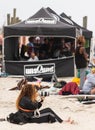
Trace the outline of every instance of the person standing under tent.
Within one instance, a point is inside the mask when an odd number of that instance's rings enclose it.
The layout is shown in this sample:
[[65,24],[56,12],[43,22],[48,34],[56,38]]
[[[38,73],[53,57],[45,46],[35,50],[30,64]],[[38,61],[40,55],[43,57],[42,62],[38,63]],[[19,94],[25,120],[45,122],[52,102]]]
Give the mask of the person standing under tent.
[[31,54],[31,52],[34,52],[34,37],[29,37],[28,41],[29,39],[29,43],[27,44],[28,50],[28,52],[27,52],[30,58]]
[[85,79],[87,66],[88,66],[88,55],[86,51],[84,46],[86,41],[85,40],[84,36],[79,36],[77,39],[77,44],[76,42],[77,46],[76,44],[75,55],[75,62],[77,70],[81,71],[80,72],[80,89],[82,89]]

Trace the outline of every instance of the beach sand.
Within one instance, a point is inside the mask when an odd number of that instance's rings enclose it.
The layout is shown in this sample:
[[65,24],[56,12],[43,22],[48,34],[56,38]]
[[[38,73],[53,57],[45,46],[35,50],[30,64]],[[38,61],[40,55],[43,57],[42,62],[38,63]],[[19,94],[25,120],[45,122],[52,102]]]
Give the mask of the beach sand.
[[[75,98],[63,98],[63,96],[57,95],[51,95],[46,97],[42,107],[41,109],[48,107],[52,108],[63,120],[65,120],[69,117],[71,117],[76,122],[75,124],[61,123],[61,124],[57,122],[52,124],[44,123],[40,124],[34,123],[28,123],[24,125],[18,125],[10,123],[6,121],[0,121],[0,130],[36,130],[40,129],[38,130],[94,130],[95,124],[95,104],[93,104],[85,105],[81,103]],[[13,91],[9,91],[9,89],[16,86],[18,81],[22,79],[21,78],[7,77],[1,77],[0,80],[0,118],[5,118],[12,112],[16,112],[15,102],[20,91],[18,90]],[[70,78],[66,78],[62,80],[64,80],[69,82],[72,79]]]

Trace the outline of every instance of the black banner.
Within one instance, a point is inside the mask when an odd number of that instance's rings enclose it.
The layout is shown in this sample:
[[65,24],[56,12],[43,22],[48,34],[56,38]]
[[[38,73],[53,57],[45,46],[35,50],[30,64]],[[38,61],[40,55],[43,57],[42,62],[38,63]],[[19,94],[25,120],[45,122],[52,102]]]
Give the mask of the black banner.
[[74,76],[74,57],[68,57],[66,58],[53,59],[47,60],[40,60],[35,62],[23,61],[5,61],[5,72],[10,75],[24,75],[24,66],[26,65],[30,65],[31,67],[31,65],[46,64],[55,64],[55,72],[58,78],[59,77],[70,77]]

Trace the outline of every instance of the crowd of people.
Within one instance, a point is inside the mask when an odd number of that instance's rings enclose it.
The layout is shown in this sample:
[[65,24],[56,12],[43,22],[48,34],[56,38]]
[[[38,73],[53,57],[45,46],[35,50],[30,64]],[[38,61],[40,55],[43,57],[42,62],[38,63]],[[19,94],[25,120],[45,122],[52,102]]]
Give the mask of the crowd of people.
[[[52,38],[54,37],[50,38],[49,37],[47,38],[48,37],[43,38],[37,37],[29,37],[28,40],[29,41],[26,45],[22,45],[21,49],[20,58],[23,59],[27,60],[28,59],[31,57],[34,57],[32,58],[31,59],[31,60],[28,61],[32,61],[32,60],[33,58],[33,61],[36,60],[41,60],[54,58],[63,57],[72,56],[74,51],[74,42],[70,41],[67,41],[63,38]],[[36,59],[35,57],[36,55]]]

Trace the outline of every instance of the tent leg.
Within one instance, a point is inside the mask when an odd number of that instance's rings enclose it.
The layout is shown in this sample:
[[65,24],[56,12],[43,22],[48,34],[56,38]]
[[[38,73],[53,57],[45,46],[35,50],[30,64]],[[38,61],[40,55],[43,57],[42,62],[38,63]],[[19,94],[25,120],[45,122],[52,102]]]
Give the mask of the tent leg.
[[56,74],[53,74],[52,77],[51,82],[58,82]]
[[5,76],[6,76],[5,67],[5,63],[4,56],[5,58],[4,53],[4,40],[3,38],[2,50],[2,74],[0,75]]

